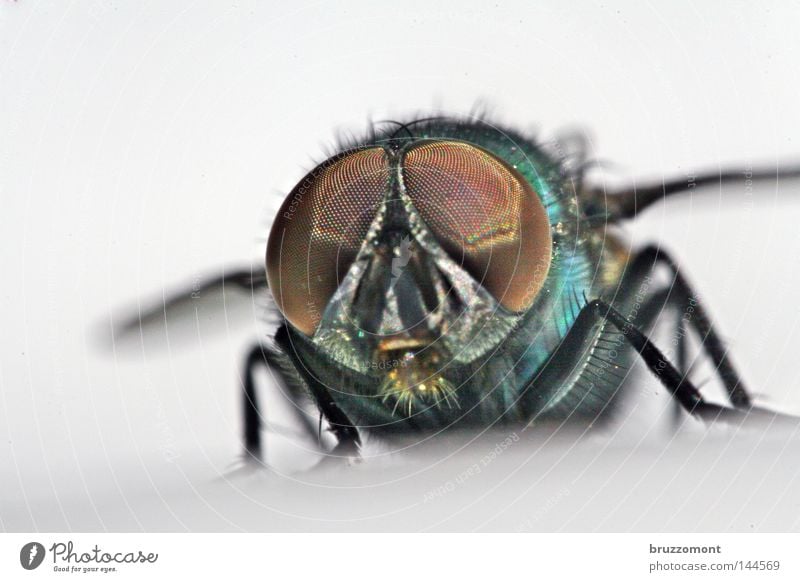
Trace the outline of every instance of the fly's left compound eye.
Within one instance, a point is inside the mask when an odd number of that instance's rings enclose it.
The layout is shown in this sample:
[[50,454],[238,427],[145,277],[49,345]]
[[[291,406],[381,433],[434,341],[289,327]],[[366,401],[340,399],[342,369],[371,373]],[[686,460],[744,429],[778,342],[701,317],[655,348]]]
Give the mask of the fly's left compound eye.
[[466,142],[430,140],[413,146],[406,152],[403,163],[403,179],[406,192],[441,246],[507,309],[516,312],[524,311],[532,305],[545,281],[551,261],[552,243],[549,221],[544,206],[526,179],[516,170],[487,150]]
[[352,264],[378,211],[388,185],[389,169],[386,153],[382,148],[376,147],[346,153],[330,159],[313,170],[287,197],[271,230],[267,251],[267,272],[269,285],[278,307],[290,323],[307,335],[313,335],[325,308]]

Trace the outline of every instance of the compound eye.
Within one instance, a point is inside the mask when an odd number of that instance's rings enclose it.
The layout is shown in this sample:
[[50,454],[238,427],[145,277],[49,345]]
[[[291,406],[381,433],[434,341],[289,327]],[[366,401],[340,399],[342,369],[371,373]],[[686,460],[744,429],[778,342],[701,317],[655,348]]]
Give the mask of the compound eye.
[[549,221],[542,202],[526,179],[516,170],[487,150],[466,142],[431,140],[413,146],[406,152],[403,162],[403,177],[405,189],[423,219],[442,247],[506,308],[520,313],[530,307],[544,284],[551,263],[552,243]]
[[283,203],[269,236],[266,261],[268,282],[278,307],[292,325],[307,335],[313,335],[325,308],[352,264],[378,211],[388,186],[389,168],[386,153],[382,148],[377,147],[343,153],[330,159],[311,171],[292,191]]

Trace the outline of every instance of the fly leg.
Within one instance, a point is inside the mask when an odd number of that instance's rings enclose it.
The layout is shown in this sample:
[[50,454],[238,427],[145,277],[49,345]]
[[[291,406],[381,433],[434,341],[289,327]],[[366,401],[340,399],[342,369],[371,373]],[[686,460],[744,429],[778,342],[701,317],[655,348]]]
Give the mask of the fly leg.
[[[628,267],[631,276],[643,271],[650,272],[657,266],[666,266],[672,273],[672,282],[669,291],[669,301],[680,309],[679,320],[684,326],[691,327],[701,342],[703,349],[708,355],[725,387],[732,405],[737,408],[748,409],[752,404],[750,396],[740,376],[728,357],[728,351],[718,334],[703,304],[696,293],[691,287],[676,264],[666,252],[654,246],[644,249],[633,258]],[[678,343],[678,361],[681,359],[680,350],[685,349],[685,334]]]
[[[690,370],[688,348],[687,327],[681,312],[678,311],[675,332],[677,340],[676,362],[677,368],[682,377],[688,378]],[[675,401],[673,409],[673,415],[672,422],[676,430],[679,427],[681,422],[681,406]]]
[[[674,337],[676,368],[681,377],[688,379],[692,366],[689,359],[688,331],[686,321],[683,316],[685,302],[678,301],[672,287],[659,291],[646,300],[639,313],[638,321],[631,323],[636,323],[642,331],[645,331],[658,320],[659,315],[666,311],[670,311],[672,315],[676,316]],[[674,404],[672,421],[675,429],[679,428],[682,423],[682,407],[678,400],[673,399]]]
[[300,375],[307,387],[321,414],[327,421],[333,434],[337,438],[338,444],[328,455],[334,457],[339,457],[348,460],[358,459],[361,442],[358,430],[345,413],[338,405],[325,385],[316,378],[298,358],[292,346],[286,326],[281,326],[276,333],[275,342],[283,352],[284,356],[289,358],[296,373]]
[[[627,318],[630,322],[638,327],[645,334],[657,320],[662,313],[669,312],[675,319],[673,342],[674,349],[675,367],[681,376],[687,379],[691,369],[689,358],[687,328],[686,321],[683,316],[683,303],[677,299],[672,287],[668,287],[653,294],[643,302],[636,318]],[[673,399],[673,424],[676,429],[681,425],[683,408],[677,399]]]
[[281,354],[271,347],[263,344],[256,344],[249,351],[244,361],[242,410],[243,416],[243,439],[246,459],[262,461],[262,441],[261,437],[262,417],[260,412],[256,387],[256,372],[262,365],[276,373],[281,381],[281,389],[290,401],[296,411],[298,420],[308,434],[316,436],[315,426],[302,409],[302,394],[291,382],[286,379],[281,371]]
[[767,423],[788,421],[795,427],[800,426],[800,419],[753,406],[744,410],[717,405],[706,401],[692,382],[678,371],[674,366],[643,332],[626,319],[613,307],[601,300],[596,299],[589,302],[583,307],[576,320],[573,327],[577,329],[589,329],[601,320],[611,324],[621,333],[644,361],[650,371],[654,374],[686,411],[695,416],[707,421],[719,420],[738,423],[755,420]]
[[261,418],[257,398],[254,374],[255,370],[262,362],[266,364],[266,352],[261,345],[256,345],[249,352],[246,358],[244,366],[243,393],[243,438],[246,458],[261,461]]

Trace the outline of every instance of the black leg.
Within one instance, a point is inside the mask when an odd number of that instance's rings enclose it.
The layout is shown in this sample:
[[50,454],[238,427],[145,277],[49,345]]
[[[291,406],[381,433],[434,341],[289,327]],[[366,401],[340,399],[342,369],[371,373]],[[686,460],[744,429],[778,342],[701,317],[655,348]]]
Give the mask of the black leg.
[[[675,328],[675,332],[677,340],[676,362],[677,368],[682,377],[689,379],[690,366],[689,362],[687,328],[681,311],[677,311],[677,319]],[[676,401],[673,411],[673,425],[676,430],[680,426],[681,420],[681,412],[680,407]]]
[[787,422],[796,428],[800,426],[800,419],[751,406],[746,411],[716,405],[705,401],[696,387],[673,366],[649,338],[611,306],[601,300],[592,300],[582,309],[574,325],[578,328],[590,328],[595,321],[601,319],[612,324],[643,359],[648,368],[672,394],[685,410],[697,417],[710,421],[720,420],[739,423],[743,422],[747,419],[769,422]]
[[[669,311],[676,316],[675,329],[676,338],[675,347],[675,365],[680,375],[688,380],[691,367],[689,361],[687,327],[683,318],[682,304],[676,304],[675,295],[670,287],[657,292],[644,301],[635,319],[628,319],[644,333],[653,325],[664,311]],[[677,400],[673,399],[673,425],[677,431],[683,420],[683,408]]]
[[642,358],[650,371],[656,375],[662,383],[687,411],[693,412],[704,402],[699,392],[689,381],[685,379],[654,344],[640,330],[627,320],[616,310],[602,300],[595,299],[589,302],[581,311],[574,325],[578,326],[589,325],[598,319],[602,319],[610,323],[619,331]]
[[752,402],[744,383],[728,357],[728,351],[718,334],[705,307],[687,281],[676,264],[666,252],[656,247],[652,246],[644,249],[633,258],[628,267],[630,275],[634,276],[638,272],[652,272],[657,265],[668,267],[672,275],[672,283],[669,292],[669,300],[675,303],[681,311],[680,320],[697,334],[705,352],[709,355],[727,391],[731,404],[738,408],[746,409],[751,407]]
[[294,407],[297,419],[304,429],[306,433],[313,436],[317,434],[316,425],[302,409],[303,391],[283,373],[282,360],[283,356],[274,348],[261,344],[256,344],[248,352],[244,362],[243,385],[243,438],[246,458],[261,460],[262,456],[262,441],[261,436],[262,420],[257,393],[255,376],[257,368],[264,366],[268,368],[278,376],[280,388]]
[[256,368],[265,362],[261,345],[256,345],[249,351],[245,361],[243,387],[243,437],[246,457],[261,460],[261,418],[257,398],[254,373]]
[[293,363],[296,371],[301,376],[308,388],[309,392],[316,403],[321,413],[327,420],[332,431],[338,440],[338,444],[331,455],[349,458],[357,458],[361,440],[358,430],[345,413],[338,405],[326,387],[310,373],[305,364],[300,362],[293,346],[286,326],[281,326],[276,333],[275,341],[285,355],[289,357]]

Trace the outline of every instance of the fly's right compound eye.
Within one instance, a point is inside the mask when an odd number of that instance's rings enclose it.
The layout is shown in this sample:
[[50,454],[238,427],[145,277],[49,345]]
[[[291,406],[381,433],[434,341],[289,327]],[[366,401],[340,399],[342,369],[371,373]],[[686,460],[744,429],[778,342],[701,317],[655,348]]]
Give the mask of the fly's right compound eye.
[[353,263],[375,217],[388,187],[389,165],[385,151],[380,146],[344,153],[328,160],[316,168],[295,187],[283,203],[269,236],[266,260],[268,283],[278,307],[292,325],[307,335],[313,335],[325,308]]
[[518,171],[490,152],[473,144],[450,140],[428,140],[415,145],[405,153],[403,173],[406,191],[425,222],[445,250],[506,308],[514,312],[523,312],[531,306],[545,282],[552,260],[552,241],[547,213],[537,193]]

